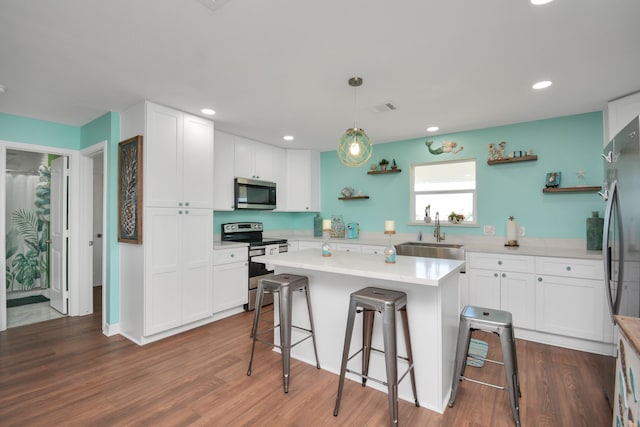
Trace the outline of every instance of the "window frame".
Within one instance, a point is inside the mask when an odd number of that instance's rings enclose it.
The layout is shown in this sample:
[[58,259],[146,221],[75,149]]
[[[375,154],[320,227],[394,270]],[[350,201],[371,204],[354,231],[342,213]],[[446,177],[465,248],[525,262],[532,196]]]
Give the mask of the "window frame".
[[[477,158],[468,158],[463,159],[449,160],[432,162],[414,163],[410,164],[410,187],[409,191],[410,195],[410,211],[409,225],[433,225],[435,220],[435,210],[430,212],[432,222],[428,224],[423,221],[416,220],[413,215],[416,211],[416,194],[420,195],[427,194],[432,195],[445,194],[472,193],[474,221],[464,221],[458,224],[453,224],[449,223],[447,218],[449,213],[440,216],[440,221],[443,226],[461,227],[478,227],[477,195],[478,179],[477,181],[478,169]],[[425,191],[415,192],[415,169],[418,167],[440,165],[451,163],[462,163],[464,162],[473,162],[475,171],[474,181],[476,185],[474,189],[455,190],[443,191]]]

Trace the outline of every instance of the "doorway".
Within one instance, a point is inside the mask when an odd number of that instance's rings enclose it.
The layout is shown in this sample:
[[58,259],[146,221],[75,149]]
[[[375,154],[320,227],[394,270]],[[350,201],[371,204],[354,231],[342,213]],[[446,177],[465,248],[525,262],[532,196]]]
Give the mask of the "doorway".
[[5,199],[5,270],[7,313],[7,327],[13,327],[61,317],[68,310],[58,311],[52,306],[51,295],[51,210],[52,203],[51,184],[51,163],[58,155],[14,149],[6,149]]

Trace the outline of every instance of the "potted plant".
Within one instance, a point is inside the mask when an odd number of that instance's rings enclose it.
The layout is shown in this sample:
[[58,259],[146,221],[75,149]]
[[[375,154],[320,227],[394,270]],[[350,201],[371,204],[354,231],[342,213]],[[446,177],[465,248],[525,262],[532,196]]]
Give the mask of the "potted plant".
[[379,162],[381,169],[381,170],[386,171],[387,167],[387,166],[389,163],[389,161],[384,158]]

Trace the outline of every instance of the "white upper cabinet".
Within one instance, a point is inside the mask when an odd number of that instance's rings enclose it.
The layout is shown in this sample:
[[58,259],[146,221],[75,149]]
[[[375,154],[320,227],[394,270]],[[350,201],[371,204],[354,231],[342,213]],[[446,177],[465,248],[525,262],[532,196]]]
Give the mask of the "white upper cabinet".
[[234,155],[235,177],[248,178],[266,181],[278,182],[280,171],[278,168],[279,163],[284,156],[286,150],[237,136],[235,138],[235,151]]
[[607,110],[605,113],[605,128],[606,138],[604,142],[605,145],[609,143],[617,134],[621,130],[635,117],[640,116],[640,92],[636,92],[636,93],[614,100],[608,103]]
[[147,132],[143,141],[145,189],[143,202],[145,206],[162,207],[176,207],[185,206],[195,208],[213,208],[213,122],[159,105],[146,103],[146,126]]
[[233,135],[215,130],[214,137],[214,209],[220,211],[230,211],[234,209],[234,160],[235,156],[234,137]]
[[286,205],[278,210],[283,210],[297,212],[308,212],[320,210],[320,158],[318,152],[311,150],[297,150],[289,149],[286,154]]

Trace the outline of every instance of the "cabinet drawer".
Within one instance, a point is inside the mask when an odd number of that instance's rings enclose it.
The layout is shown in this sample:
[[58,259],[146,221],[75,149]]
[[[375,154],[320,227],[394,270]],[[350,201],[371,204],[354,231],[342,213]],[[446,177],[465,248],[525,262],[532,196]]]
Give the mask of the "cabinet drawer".
[[244,261],[248,260],[248,250],[245,246],[240,248],[235,248],[215,250],[213,252],[213,265],[220,265]]
[[474,268],[525,273],[533,273],[535,270],[535,264],[534,257],[521,255],[506,255],[482,253],[469,253],[469,268],[474,269]]
[[562,276],[567,277],[593,279],[600,280],[604,280],[603,263],[599,260],[591,260],[566,258],[536,257],[536,274]]

